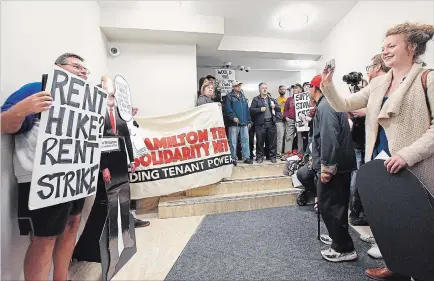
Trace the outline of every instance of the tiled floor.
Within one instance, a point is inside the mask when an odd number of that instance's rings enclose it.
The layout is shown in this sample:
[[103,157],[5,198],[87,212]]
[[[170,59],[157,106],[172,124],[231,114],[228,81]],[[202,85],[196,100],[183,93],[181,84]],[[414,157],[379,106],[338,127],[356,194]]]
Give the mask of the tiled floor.
[[[136,229],[137,252],[129,262],[116,274],[112,280],[164,280],[167,275],[191,237],[195,232],[202,220],[204,216],[166,219],[158,219],[156,210],[143,215],[138,216],[138,218],[151,221],[151,226],[144,228]],[[101,280],[101,265],[97,263],[87,263],[79,262],[71,266],[70,271],[70,280]],[[369,227],[353,227],[361,234],[369,234],[371,232]]]

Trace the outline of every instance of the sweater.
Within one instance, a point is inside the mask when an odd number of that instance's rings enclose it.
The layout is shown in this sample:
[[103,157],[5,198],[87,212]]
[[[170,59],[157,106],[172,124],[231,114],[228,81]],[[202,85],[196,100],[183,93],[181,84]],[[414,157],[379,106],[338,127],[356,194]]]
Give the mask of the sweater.
[[294,119],[296,118],[295,113],[296,115],[295,110],[294,97],[293,95],[289,97],[288,98],[285,103],[284,108],[284,116],[285,118]]
[[[374,78],[370,84],[359,92],[345,97],[338,94],[333,83],[321,83],[321,89],[331,105],[336,111],[349,112],[367,107],[366,118],[366,134],[365,163],[371,160],[378,133],[379,125],[383,127],[387,135],[389,148],[391,155],[398,155],[406,161],[409,168],[427,188],[434,197],[434,113],[430,117],[426,99],[421,80],[424,69],[418,64],[414,64],[405,79],[396,90],[389,97],[382,107],[383,98],[392,81],[392,70],[385,75]],[[434,73],[430,72],[427,78],[428,100],[431,109],[434,109]]]

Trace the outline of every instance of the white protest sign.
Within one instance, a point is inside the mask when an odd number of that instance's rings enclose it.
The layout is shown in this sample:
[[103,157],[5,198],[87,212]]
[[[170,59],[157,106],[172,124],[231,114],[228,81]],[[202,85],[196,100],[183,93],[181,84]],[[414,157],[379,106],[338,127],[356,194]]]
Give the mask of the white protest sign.
[[119,113],[120,116],[123,120],[127,122],[131,120],[132,118],[132,110],[131,95],[129,86],[127,82],[122,76],[118,75],[117,75],[114,80],[115,88],[115,93],[116,103]]
[[116,151],[120,149],[119,145],[119,141],[117,137],[104,137],[101,141],[101,152],[103,152]]
[[107,102],[107,94],[104,90],[89,83],[59,67],[55,66],[48,76],[46,91],[50,92],[53,99],[52,107],[47,111],[42,112],[39,129],[29,199],[29,209],[32,210],[67,202],[87,197],[96,193],[101,151],[100,143],[103,133]]
[[215,71],[216,75],[216,79],[219,80],[222,95],[226,95],[232,91],[232,83],[235,79],[235,71],[230,69],[216,69]]
[[310,94],[306,92],[302,92],[304,93],[294,94],[294,102],[296,114],[296,127],[298,132],[307,131],[309,131],[309,127],[306,118],[309,114],[311,109]]

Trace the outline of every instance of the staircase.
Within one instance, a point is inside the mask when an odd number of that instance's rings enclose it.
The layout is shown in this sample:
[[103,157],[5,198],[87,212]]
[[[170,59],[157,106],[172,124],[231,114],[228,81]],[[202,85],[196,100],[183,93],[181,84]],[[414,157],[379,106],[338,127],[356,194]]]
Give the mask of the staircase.
[[300,191],[293,188],[291,177],[283,176],[284,162],[273,164],[266,160],[263,164],[248,165],[240,162],[234,169],[231,177],[221,182],[214,184],[193,189],[186,191],[185,196],[169,196],[160,198],[158,209],[159,218],[169,218],[204,215],[240,211],[286,206],[295,204],[296,198]]

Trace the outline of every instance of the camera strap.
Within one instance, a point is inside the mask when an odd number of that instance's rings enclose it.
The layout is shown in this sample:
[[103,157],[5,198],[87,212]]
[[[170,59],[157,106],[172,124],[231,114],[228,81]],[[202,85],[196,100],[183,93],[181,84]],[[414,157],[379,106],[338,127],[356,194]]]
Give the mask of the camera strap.
[[434,70],[432,69],[428,69],[424,71],[421,77],[422,86],[424,91],[426,101],[428,109],[430,120],[432,117],[432,112],[429,101],[428,95],[427,80],[427,76],[429,73],[430,72]]

